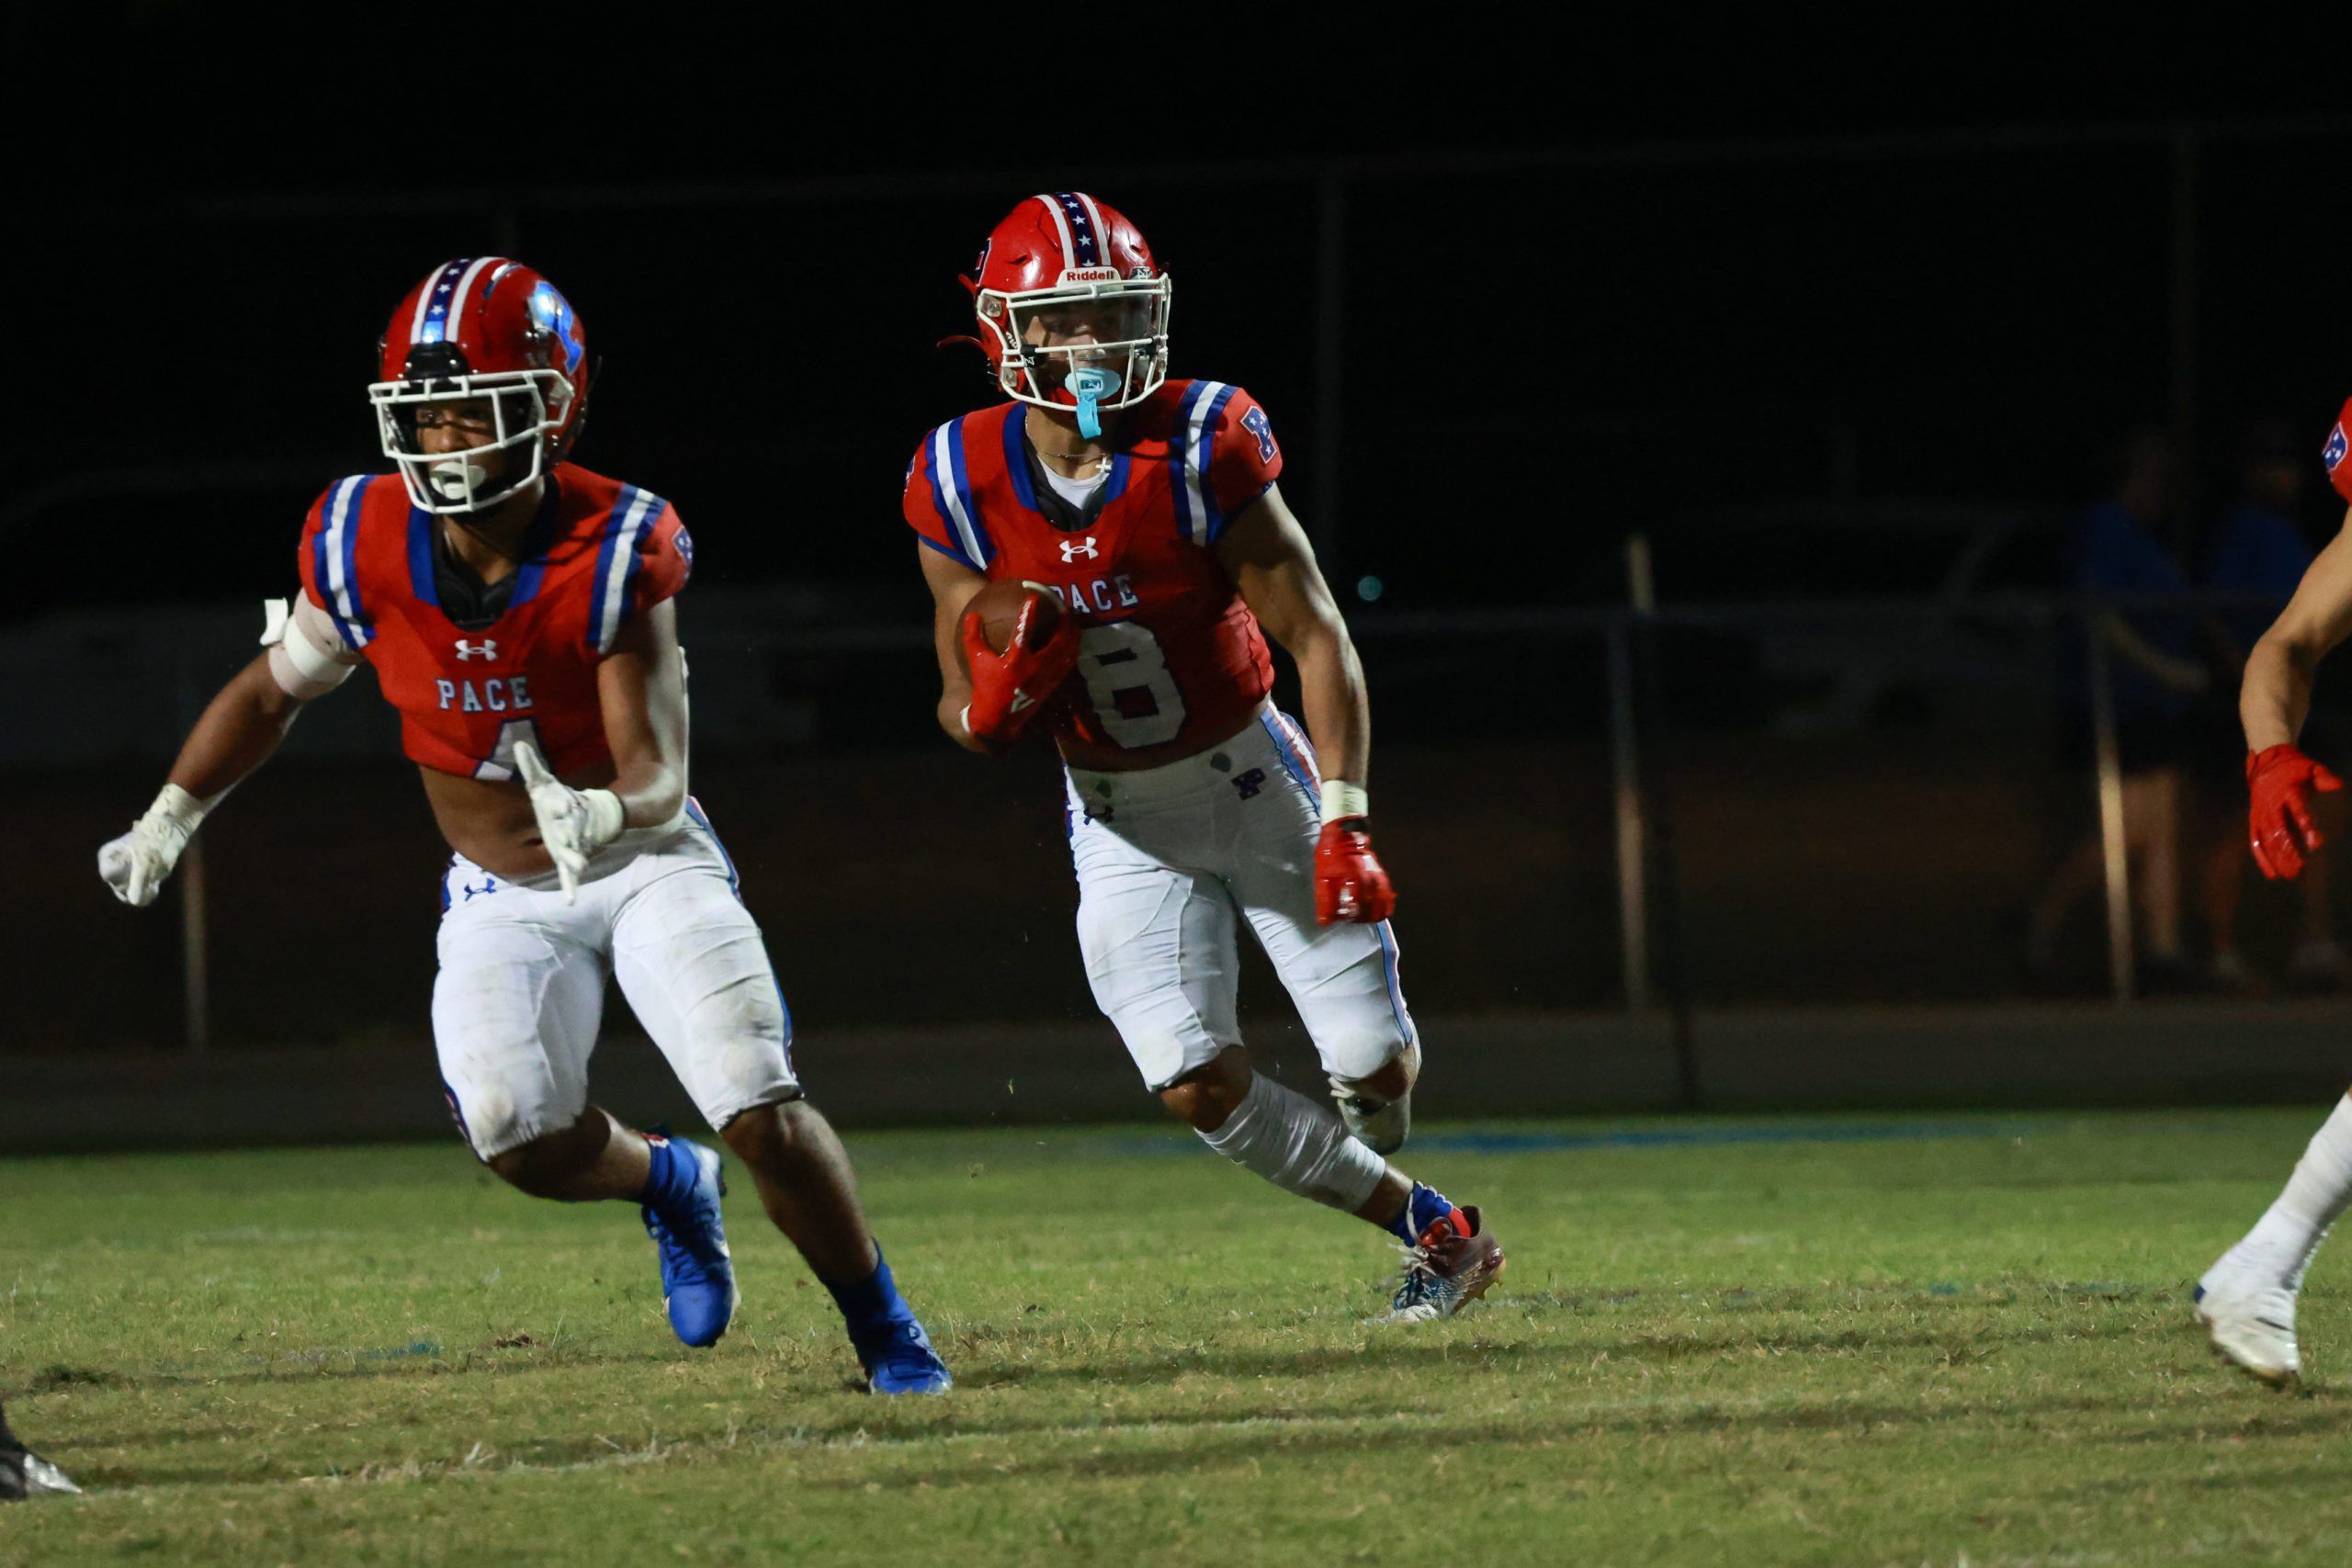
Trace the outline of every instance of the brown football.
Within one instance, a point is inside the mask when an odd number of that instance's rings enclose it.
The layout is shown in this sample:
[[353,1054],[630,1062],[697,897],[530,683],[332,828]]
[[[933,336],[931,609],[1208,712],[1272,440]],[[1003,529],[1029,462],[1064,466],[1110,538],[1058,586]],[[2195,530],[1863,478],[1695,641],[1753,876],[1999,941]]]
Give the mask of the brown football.
[[[1038,645],[1050,636],[1065,612],[1057,596],[1015,580],[999,580],[989,582],[967,603],[967,615],[978,613],[983,637],[992,652],[1002,653],[1009,648],[1023,606],[1033,597],[1041,601],[1031,632],[1032,646]],[[959,666],[966,663],[960,637],[956,643]]]

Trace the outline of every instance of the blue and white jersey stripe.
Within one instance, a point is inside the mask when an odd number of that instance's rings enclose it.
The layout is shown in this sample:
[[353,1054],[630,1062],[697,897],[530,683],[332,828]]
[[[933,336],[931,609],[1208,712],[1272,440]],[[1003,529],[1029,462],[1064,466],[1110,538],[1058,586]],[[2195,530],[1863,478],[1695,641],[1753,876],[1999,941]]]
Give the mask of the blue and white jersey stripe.
[[376,476],[359,475],[343,479],[330,491],[324,508],[323,520],[313,544],[313,576],[327,608],[346,645],[355,649],[364,647],[375,635],[366,616],[357,584],[356,554],[361,503],[368,482]]
[[993,550],[975,498],[967,468],[962,418],[938,426],[930,441],[928,468],[934,502],[961,547],[965,563],[978,570],[985,570],[993,558]]
[[1215,543],[1226,521],[1216,508],[1215,491],[1209,478],[1214,434],[1217,419],[1235,389],[1230,385],[1204,379],[1191,384],[1179,406],[1176,430],[1170,436],[1170,461],[1174,465],[1179,521],[1187,537],[1204,547]]
[[599,653],[608,653],[628,614],[630,584],[638,569],[642,540],[661,515],[664,505],[660,497],[634,486],[623,485],[608,517],[600,544],[595,573],[595,605],[591,618],[589,640]]

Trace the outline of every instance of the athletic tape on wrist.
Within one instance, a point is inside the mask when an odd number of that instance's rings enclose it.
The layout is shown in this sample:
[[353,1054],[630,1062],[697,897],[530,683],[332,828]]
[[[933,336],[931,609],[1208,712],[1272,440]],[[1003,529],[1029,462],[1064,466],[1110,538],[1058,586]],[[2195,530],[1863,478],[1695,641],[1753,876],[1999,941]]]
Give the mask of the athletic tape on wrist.
[[1326,824],[1338,820],[1368,817],[1368,792],[1365,786],[1342,780],[1331,779],[1322,782],[1320,793],[1321,804],[1320,812],[1321,821]]
[[176,784],[166,783],[141,819],[164,830],[183,843],[197,830],[208,810],[208,805]]
[[583,848],[594,850],[610,842],[620,833],[626,824],[626,808],[616,794],[610,790],[598,788],[581,792],[587,809]]

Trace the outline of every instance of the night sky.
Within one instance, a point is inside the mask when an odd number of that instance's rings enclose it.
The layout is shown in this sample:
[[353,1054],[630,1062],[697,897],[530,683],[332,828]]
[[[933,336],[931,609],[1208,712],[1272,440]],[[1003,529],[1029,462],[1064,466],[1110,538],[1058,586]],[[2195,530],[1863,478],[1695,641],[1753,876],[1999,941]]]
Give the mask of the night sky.
[[[380,466],[363,389],[390,309],[424,271],[452,254],[512,253],[555,278],[579,310],[605,370],[577,459],[672,496],[694,528],[707,581],[827,585],[844,621],[922,604],[897,500],[905,460],[931,424],[991,399],[976,351],[932,346],[967,323],[957,274],[1001,212],[1035,189],[1086,187],[1136,219],[1175,278],[1173,369],[1245,383],[1268,406],[1290,462],[1283,486],[1345,586],[1376,575],[1391,607],[1612,600],[1618,540],[1636,526],[1699,539],[1668,592],[1910,589],[1900,540],[1866,557],[1711,572],[1706,518],[1830,495],[2054,512],[2088,496],[2113,436],[2173,416],[2177,126],[2194,125],[2193,522],[2227,499],[2231,455],[2249,420],[2281,419],[2318,441],[2351,383],[2336,276],[2352,250],[2352,118],[2276,67],[2298,51],[2152,39],[2135,60],[2038,39],[1933,86],[1917,40],[1774,33],[1588,45],[1499,72],[1413,37],[1278,49],[1251,28],[1187,53],[1143,20],[1063,40],[1035,19],[954,38],[806,35],[752,51],[683,20],[662,37],[537,39],[525,24],[439,49],[375,34],[275,36],[307,69],[265,68],[183,5],[115,7],[99,54],[14,18],[11,53],[70,61],[75,87],[146,116],[141,137],[86,135],[87,97],[19,175],[11,355],[20,367],[0,524],[64,566],[0,586],[0,616],[80,604],[246,596],[287,586],[302,509],[334,477]],[[1332,188],[1341,203],[1340,378],[1317,378],[1318,229]]]

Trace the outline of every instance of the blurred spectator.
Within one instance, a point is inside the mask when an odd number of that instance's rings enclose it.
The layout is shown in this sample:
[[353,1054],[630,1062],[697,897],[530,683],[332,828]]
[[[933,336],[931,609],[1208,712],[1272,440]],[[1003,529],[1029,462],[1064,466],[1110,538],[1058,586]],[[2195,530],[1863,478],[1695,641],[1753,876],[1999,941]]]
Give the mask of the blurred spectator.
[[[2220,617],[2238,664],[2284,606],[2317,552],[2303,523],[2304,483],[2312,458],[2310,446],[2284,425],[2262,425],[2251,432],[2245,448],[2238,499],[2211,540],[2206,561],[2207,585],[2215,590],[2265,595],[2267,605],[2222,612]],[[2237,917],[2250,861],[2246,841],[2243,732],[2236,720],[2233,681],[2228,683],[2200,744],[2197,769],[2203,840],[2203,900],[2216,983],[2241,991],[2257,988],[2259,979],[2237,949]],[[2352,976],[2332,925],[2332,856],[2319,855],[2294,885],[2301,905],[2301,934],[2290,960],[2288,983],[2301,989],[2340,989]],[[2324,687],[2301,737],[2304,750],[2324,760],[2340,761],[2345,719],[2325,706]],[[2311,802],[2325,836],[2339,838],[2346,813],[2341,795],[2319,793]]]
[[[2150,990],[2180,989],[2193,980],[2183,945],[2180,854],[2185,784],[2181,765],[2192,702],[2213,682],[2197,649],[2196,617],[2187,612],[2127,609],[2097,612],[2093,623],[2108,653],[2121,773],[2123,821],[2132,899],[2141,931],[2140,982]],[[2079,517],[2069,538],[2066,587],[2087,595],[2184,592],[2190,587],[2180,564],[2158,538],[2174,489],[2174,460],[2163,434],[2140,431],[2120,443],[2111,467],[2111,492]],[[2028,964],[2037,981],[2050,981],[2058,972],[2059,943],[2069,913],[2104,886],[2103,843],[2097,828],[2069,853],[2036,902],[2029,919]],[[2090,691],[2086,683],[2066,716],[2066,759],[2075,778],[2095,779],[2096,750]]]

